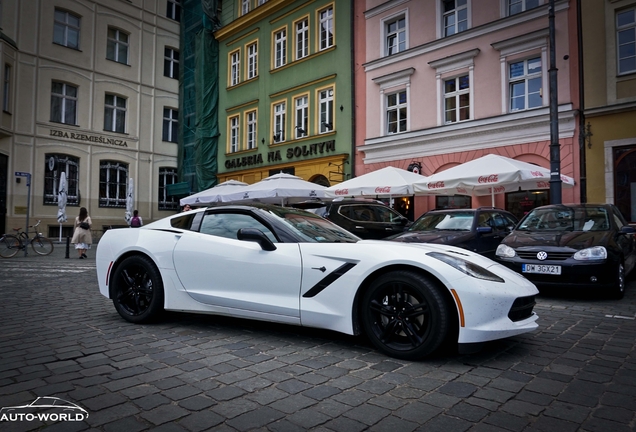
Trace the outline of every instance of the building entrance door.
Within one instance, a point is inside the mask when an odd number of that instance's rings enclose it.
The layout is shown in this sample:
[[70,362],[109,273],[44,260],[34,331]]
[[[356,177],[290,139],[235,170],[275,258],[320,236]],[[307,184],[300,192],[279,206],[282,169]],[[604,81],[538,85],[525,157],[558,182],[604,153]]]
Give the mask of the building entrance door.
[[8,156],[0,154],[0,234],[5,233],[6,231],[7,198],[8,174],[7,170],[8,168]]
[[629,147],[614,147],[614,181],[615,187],[614,202],[625,218],[630,222],[636,222],[636,146]]

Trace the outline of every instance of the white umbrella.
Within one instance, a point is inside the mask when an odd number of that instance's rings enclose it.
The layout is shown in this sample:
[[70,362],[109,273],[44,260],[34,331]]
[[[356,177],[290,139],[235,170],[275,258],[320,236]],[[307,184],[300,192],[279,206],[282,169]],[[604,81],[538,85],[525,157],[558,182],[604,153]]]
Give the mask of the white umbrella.
[[280,173],[271,176],[251,185],[243,187],[240,191],[222,196],[222,202],[251,201],[269,202],[285,204],[285,202],[289,203],[291,199],[319,199],[324,197],[324,193],[325,187],[317,184],[306,181],[299,177],[284,173]]
[[128,225],[130,225],[134,209],[134,192],[133,179],[129,177],[129,180],[126,197],[126,205],[125,220]]
[[329,198],[340,197],[357,197],[361,196],[376,197],[385,197],[408,196],[414,194],[413,183],[421,181],[427,177],[402,169],[389,166],[378,170],[364,174],[330,187],[325,190],[325,196]]
[[[471,195],[480,196],[491,195],[494,207],[494,194],[517,191],[517,190],[550,189],[550,169],[498,155],[490,154],[464,163],[433,175],[414,184],[415,194],[428,195]],[[573,187],[575,182],[571,177],[560,175],[564,187]]]
[[248,186],[248,184],[237,180],[228,180],[213,187],[181,199],[180,200],[180,205],[183,206],[187,204],[192,205],[203,205],[222,202],[222,196],[239,191],[241,187]]
[[67,200],[67,196],[68,192],[67,187],[66,172],[61,172],[58,189],[58,207],[57,220],[60,224],[59,235],[59,241],[61,244],[62,238],[62,223],[67,222],[66,208]]

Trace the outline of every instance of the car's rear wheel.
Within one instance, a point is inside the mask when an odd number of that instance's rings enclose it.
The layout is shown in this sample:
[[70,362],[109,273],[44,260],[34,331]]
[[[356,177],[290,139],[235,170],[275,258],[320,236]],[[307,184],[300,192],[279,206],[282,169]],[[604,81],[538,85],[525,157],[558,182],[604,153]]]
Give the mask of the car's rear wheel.
[[114,306],[120,315],[128,321],[135,323],[147,322],[155,318],[163,311],[164,301],[164,293],[162,280],[159,271],[155,265],[148,257],[136,255],[125,258],[113,273],[111,280]]
[[438,286],[429,277],[410,271],[392,271],[375,280],[363,296],[361,306],[363,327],[369,339],[378,349],[391,356],[404,359],[418,359],[430,354],[437,349],[447,336],[450,326],[450,313]]
[[624,264],[622,260],[618,264],[616,272],[615,281],[615,285],[611,293],[613,298],[617,299],[621,299],[624,297],[625,291],[626,280]]

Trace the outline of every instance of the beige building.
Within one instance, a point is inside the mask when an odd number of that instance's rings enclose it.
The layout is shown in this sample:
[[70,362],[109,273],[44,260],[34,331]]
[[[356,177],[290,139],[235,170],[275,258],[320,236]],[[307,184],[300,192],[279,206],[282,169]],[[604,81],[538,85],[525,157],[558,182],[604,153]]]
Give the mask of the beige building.
[[[40,232],[55,238],[59,232],[57,195],[61,173],[66,173],[68,191],[67,220],[63,225],[63,236],[70,235],[75,217],[81,207],[86,207],[92,218],[94,232],[99,235],[105,227],[125,225],[126,196],[130,180],[134,186],[134,206],[146,222],[172,214],[177,210],[178,202],[167,195],[165,185],[177,182],[177,157],[180,0],[1,0],[0,5],[0,55],[3,84],[1,89],[3,106],[0,129],[0,232],[10,231],[14,227],[24,227],[28,211],[30,225],[41,218]],[[30,188],[26,177],[19,173],[30,173]]]

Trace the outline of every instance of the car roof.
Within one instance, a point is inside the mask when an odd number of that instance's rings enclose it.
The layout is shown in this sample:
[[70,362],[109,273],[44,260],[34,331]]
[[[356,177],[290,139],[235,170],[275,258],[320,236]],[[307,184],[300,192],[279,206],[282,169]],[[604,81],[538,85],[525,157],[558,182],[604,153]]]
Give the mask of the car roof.
[[552,209],[550,208],[556,209],[565,207],[568,208],[587,208],[602,207],[607,208],[613,205],[606,203],[567,203],[565,204],[551,204],[543,206],[537,207],[532,210],[541,209]]

